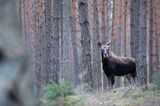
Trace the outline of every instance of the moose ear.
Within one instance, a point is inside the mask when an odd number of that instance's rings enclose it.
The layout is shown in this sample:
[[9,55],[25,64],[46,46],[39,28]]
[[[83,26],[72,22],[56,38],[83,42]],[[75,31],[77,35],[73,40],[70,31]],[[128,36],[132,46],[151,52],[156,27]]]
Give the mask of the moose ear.
[[101,41],[100,43],[99,41],[97,44],[98,47],[101,47],[102,45]]
[[106,44],[109,45],[111,44],[111,40],[108,40],[110,41]]

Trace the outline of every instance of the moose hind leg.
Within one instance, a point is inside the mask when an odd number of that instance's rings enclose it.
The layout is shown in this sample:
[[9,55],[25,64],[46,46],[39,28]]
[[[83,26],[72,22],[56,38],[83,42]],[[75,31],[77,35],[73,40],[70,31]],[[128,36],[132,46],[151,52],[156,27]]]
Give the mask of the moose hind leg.
[[129,83],[130,85],[131,83],[131,75],[129,74],[127,74],[126,77]]
[[112,89],[115,82],[115,77],[113,76],[111,76],[111,87]]
[[[135,80],[134,82],[134,77],[131,75],[133,74],[130,74],[126,75],[127,80],[128,78],[129,86],[133,89],[135,82],[134,84]],[[133,79],[133,82],[132,80]]]
[[108,82],[108,86],[111,87],[111,77],[109,76],[107,76]]
[[136,83],[136,79],[134,78],[137,78],[132,76],[133,80],[133,84],[135,87]]
[[133,79],[133,85],[136,85],[136,79],[137,75],[136,66],[132,69],[131,74],[131,75]]
[[134,85],[136,84],[136,80],[137,74],[135,70],[132,74],[131,74],[133,79]]

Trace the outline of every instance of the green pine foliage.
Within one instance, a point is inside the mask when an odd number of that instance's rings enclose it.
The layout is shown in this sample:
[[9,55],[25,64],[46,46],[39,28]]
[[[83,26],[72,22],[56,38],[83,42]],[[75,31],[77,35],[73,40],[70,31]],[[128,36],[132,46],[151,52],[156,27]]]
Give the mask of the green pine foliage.
[[68,81],[62,81],[61,83],[57,84],[56,83],[52,84],[47,84],[44,88],[45,93],[44,97],[40,100],[40,106],[64,106],[62,105],[69,106],[81,106],[78,104],[82,103],[80,102],[81,100],[80,96],[77,95],[73,92],[75,92],[74,90],[74,86]]
[[158,90],[160,90],[160,71],[159,71],[155,74],[154,78],[154,82]]
[[50,84],[46,85],[44,89],[45,91],[45,97],[50,100],[54,99],[58,97],[66,96],[74,94],[73,89],[73,85],[68,81],[64,81],[58,84],[54,83],[55,84]]

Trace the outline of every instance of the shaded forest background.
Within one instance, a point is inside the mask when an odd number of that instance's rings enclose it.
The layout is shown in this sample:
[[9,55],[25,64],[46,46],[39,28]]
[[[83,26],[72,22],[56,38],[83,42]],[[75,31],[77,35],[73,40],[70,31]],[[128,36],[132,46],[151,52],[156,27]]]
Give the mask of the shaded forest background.
[[[160,106],[160,31],[160,0],[0,0],[0,81],[0,102],[1,106],[53,106],[104,106],[108,105],[119,106]],[[131,87],[125,78],[116,77],[116,82],[113,88],[109,88],[106,76],[103,74],[101,59],[101,49],[96,45],[100,40],[104,45],[107,41],[111,40],[111,48],[112,52],[119,56],[125,56],[135,58],[137,73],[136,85]]]
[[[137,66],[136,66],[138,75],[137,80],[138,85],[149,83],[153,81],[153,77],[155,73],[159,70],[160,66],[160,0],[39,0],[20,0],[16,2],[18,7],[17,11],[21,13],[21,24],[23,36],[25,37],[25,43],[27,47],[30,63],[30,69],[33,72],[32,76],[34,79],[35,86],[34,86],[36,93],[38,97],[42,97],[44,94],[44,86],[49,83],[57,83],[62,82],[66,80],[72,83],[72,84],[85,91],[103,90],[108,88],[107,79],[103,72],[101,68],[101,61],[100,48],[98,48],[97,43],[100,41],[104,43],[111,39],[111,48],[113,52],[117,55],[122,56],[127,56],[135,58]],[[116,82],[115,87],[124,86],[126,81],[122,78],[116,78]]]

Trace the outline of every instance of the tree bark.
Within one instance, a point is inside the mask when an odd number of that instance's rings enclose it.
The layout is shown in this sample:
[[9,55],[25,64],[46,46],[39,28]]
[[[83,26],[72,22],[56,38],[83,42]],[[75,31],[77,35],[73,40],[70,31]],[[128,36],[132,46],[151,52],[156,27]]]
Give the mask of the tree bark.
[[150,45],[150,50],[149,54],[150,58],[150,74],[149,72],[150,76],[150,82],[154,81],[153,80],[153,76],[155,72],[156,73],[158,69],[158,30],[157,28],[159,24],[158,19],[159,19],[158,12],[158,7],[157,3],[158,5],[158,0],[154,0],[156,1],[150,1],[151,7],[150,5],[150,10],[151,14],[149,15],[151,15],[149,20],[150,20],[150,42],[149,41]]
[[69,63],[70,63],[71,59],[70,54],[71,49],[70,48],[71,42],[70,44],[71,38],[71,31],[70,27],[71,23],[71,10],[70,6],[71,4],[70,0],[62,0],[61,4],[62,6],[62,14],[61,19],[62,23],[61,24],[62,28],[61,35],[61,67],[62,75],[61,77],[64,81],[64,79],[67,80],[71,80],[71,76],[72,78],[71,74],[72,72],[70,67],[71,67]]
[[81,31],[81,36],[82,52],[82,66],[84,78],[83,81],[84,79],[84,84],[87,85],[85,88],[88,92],[88,90],[92,90],[93,86],[93,78],[92,74],[91,59],[91,41],[89,27],[89,21],[88,6],[88,0],[80,0],[78,1],[79,11],[79,15]]
[[56,83],[60,82],[59,81],[59,77],[60,65],[60,27],[61,29],[60,24],[60,15],[61,5],[61,1],[53,0],[55,1],[51,1],[51,30],[50,34],[51,32],[50,39],[50,56],[51,56],[49,60],[50,65],[50,69],[51,73],[49,73],[50,75],[51,80]]
[[131,0],[131,33],[132,39],[131,39],[133,44],[132,45],[132,50],[133,48],[132,52],[134,57],[135,57],[136,63],[137,76],[137,80],[139,85],[146,84],[147,82],[147,68],[146,63],[147,65],[146,60],[146,25],[147,19],[146,21],[147,14],[146,16],[147,5],[147,1],[145,0]]
[[90,14],[93,15],[89,17],[92,17],[93,20],[89,23],[91,23],[91,29],[92,33],[91,38],[92,38],[91,42],[92,48],[92,74],[94,78],[93,81],[93,88],[96,89],[100,89],[101,87],[101,75],[102,77],[100,70],[101,72],[101,59],[100,50],[97,44],[100,40],[99,26],[99,22],[98,5],[97,0],[93,0],[93,5],[91,7],[93,11],[92,10],[93,14],[94,15]]
[[71,11],[71,18],[72,16],[71,21],[71,30],[72,28],[71,33],[71,38],[73,49],[73,61],[74,63],[72,65],[74,64],[75,75],[74,82],[77,86],[78,85],[81,83],[81,78],[79,76],[82,70],[81,66],[80,68],[81,63],[80,59],[81,55],[80,57],[81,51],[80,53],[81,48],[80,41],[80,33],[77,31],[81,28],[79,28],[79,22],[78,24],[79,20],[78,15],[79,15],[78,10],[78,4],[77,0],[72,0]]

